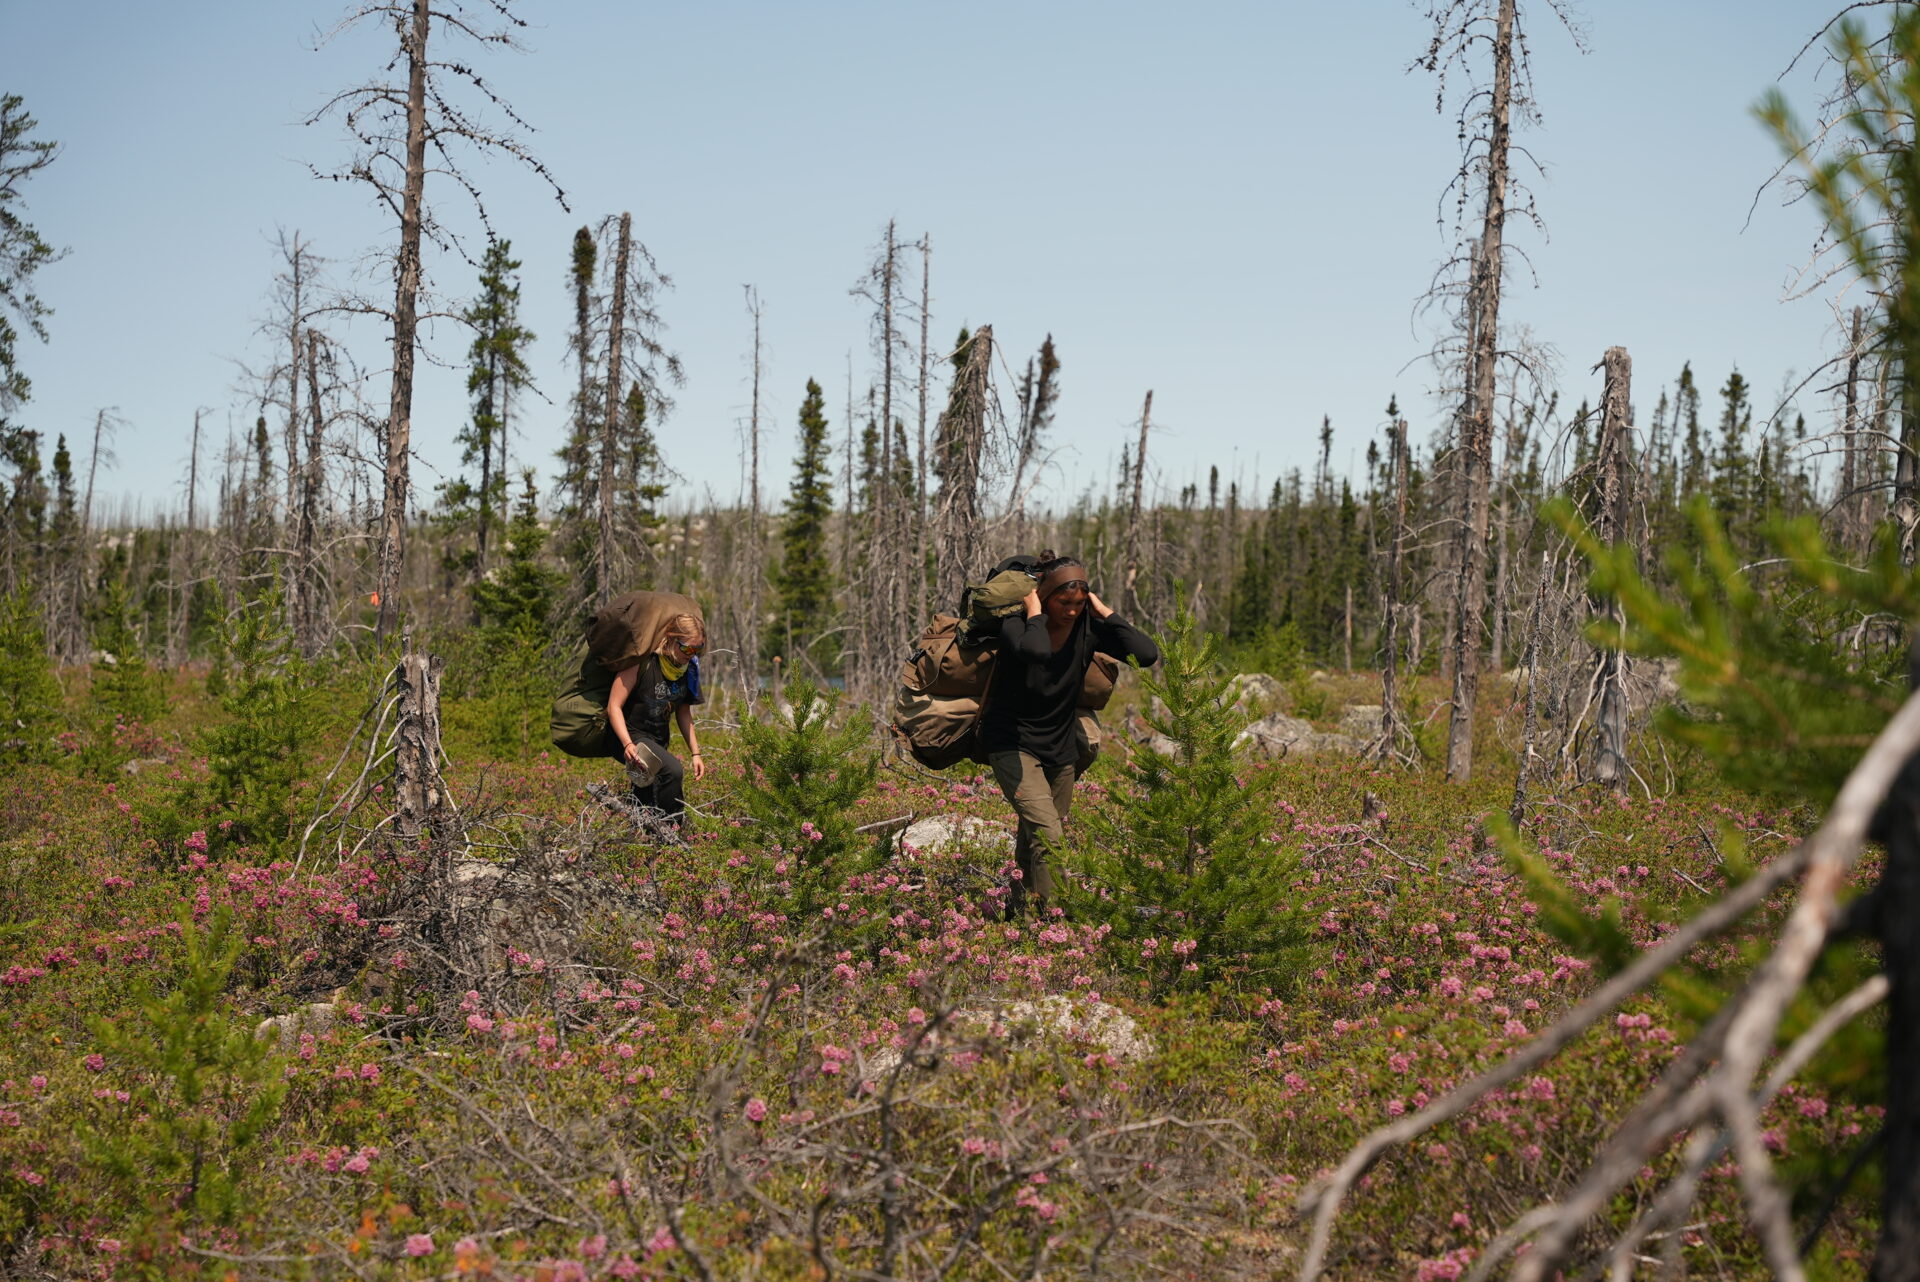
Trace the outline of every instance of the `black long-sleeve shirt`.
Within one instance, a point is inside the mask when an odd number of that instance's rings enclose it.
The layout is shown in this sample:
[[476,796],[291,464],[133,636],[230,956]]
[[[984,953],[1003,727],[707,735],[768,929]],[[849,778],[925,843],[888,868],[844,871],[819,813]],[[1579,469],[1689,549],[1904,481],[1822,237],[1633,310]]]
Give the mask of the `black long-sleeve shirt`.
[[1152,640],[1116,614],[1097,620],[1089,609],[1081,615],[1058,650],[1053,649],[1044,614],[1028,618],[1018,615],[1002,620],[1001,643],[981,723],[982,742],[989,753],[1019,750],[1048,766],[1072,765],[1077,757],[1073,730],[1076,707],[1093,654],[1097,651],[1121,660],[1135,659],[1144,667],[1159,661],[1159,651]]

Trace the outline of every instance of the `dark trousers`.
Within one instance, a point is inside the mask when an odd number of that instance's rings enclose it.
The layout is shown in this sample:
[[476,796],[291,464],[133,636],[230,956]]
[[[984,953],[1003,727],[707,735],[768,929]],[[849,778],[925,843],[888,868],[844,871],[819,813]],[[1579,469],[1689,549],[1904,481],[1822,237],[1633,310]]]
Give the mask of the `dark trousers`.
[[1055,867],[1061,866],[1064,855],[1064,825],[1071,807],[1076,771],[1074,765],[1046,766],[1029,753],[1012,751],[989,754],[989,763],[999,787],[1018,817],[1015,859],[1023,877],[1013,882],[1008,904],[1010,917],[1024,914],[1031,896],[1033,911],[1044,916],[1056,891]]
[[[635,734],[633,741],[646,744],[659,754],[663,764],[651,783],[646,785],[632,784],[630,794],[638,804],[658,810],[671,822],[678,826],[684,815],[684,766],[681,760],[669,752],[665,744],[648,736]],[[624,765],[625,755],[621,744],[609,734],[612,747],[609,755]]]

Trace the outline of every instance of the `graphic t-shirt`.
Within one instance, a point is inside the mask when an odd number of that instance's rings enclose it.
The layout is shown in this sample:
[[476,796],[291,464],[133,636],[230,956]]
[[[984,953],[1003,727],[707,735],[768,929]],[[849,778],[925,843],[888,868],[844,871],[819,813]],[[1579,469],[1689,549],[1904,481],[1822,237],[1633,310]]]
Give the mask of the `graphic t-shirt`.
[[693,657],[679,678],[670,680],[665,675],[658,655],[650,655],[642,661],[633,691],[623,708],[630,733],[647,737],[664,746],[669,746],[670,723],[675,709],[681,705],[700,705],[705,701],[699,690],[698,657]]

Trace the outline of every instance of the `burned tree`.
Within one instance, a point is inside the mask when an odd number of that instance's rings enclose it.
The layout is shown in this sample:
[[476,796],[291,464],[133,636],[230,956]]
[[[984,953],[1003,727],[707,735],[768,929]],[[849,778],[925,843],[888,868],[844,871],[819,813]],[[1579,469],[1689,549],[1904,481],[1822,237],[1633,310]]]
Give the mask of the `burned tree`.
[[[475,68],[456,58],[432,56],[428,47],[436,31],[451,42],[513,48],[524,21],[513,13],[510,0],[491,0],[487,16],[455,0],[434,9],[427,0],[388,0],[356,6],[335,26],[328,39],[369,23],[389,27],[397,46],[387,70],[405,75],[375,80],[337,93],[306,119],[307,124],[338,116],[356,148],[346,165],[315,176],[367,185],[379,206],[397,221],[392,304],[361,304],[389,322],[393,361],[385,433],[384,481],[378,557],[378,636],[390,635],[398,617],[397,589],[403,564],[410,485],[411,415],[422,296],[427,287],[422,255],[424,242],[451,248],[455,238],[425,199],[428,170],[447,174],[471,196],[483,224],[487,217],[476,186],[464,173],[460,152],[506,156],[538,174],[565,207],[564,193],[520,137],[528,127]],[[505,127],[489,126],[481,116],[489,110],[505,115]],[[462,106],[460,97],[474,94],[485,106]]]
[[[1631,361],[1625,347],[1608,347],[1602,362],[1605,373],[1599,442],[1585,506],[1587,520],[1595,538],[1610,545],[1629,540],[1634,507],[1630,412]],[[1631,768],[1626,757],[1627,716],[1626,659],[1617,644],[1605,644],[1597,650],[1593,680],[1598,706],[1590,779],[1620,792],[1626,788]],[[1592,617],[1620,624],[1618,602],[1606,594],[1592,594],[1588,602]]]
[[976,571],[980,550],[980,490],[992,398],[991,367],[993,342],[991,325],[984,325],[970,334],[963,331],[952,358],[956,373],[945,412],[941,415],[936,433],[934,470],[939,481],[936,521],[936,601],[958,603],[969,573]]
[[608,305],[606,361],[599,432],[594,597],[596,607],[605,605],[614,593],[622,530],[616,528],[616,503],[623,481],[631,491],[642,455],[654,454],[647,420],[660,421],[670,413],[674,403],[666,387],[684,383],[684,371],[678,356],[666,348],[661,336],[666,327],[658,309],[658,295],[672,285],[645,244],[633,239],[629,212],[607,219],[600,226],[600,238],[616,237],[605,297]]
[[1125,538],[1124,609],[1135,618],[1143,617],[1138,582],[1141,569],[1141,520],[1147,452],[1153,396],[1150,388],[1145,395],[1140,422],[1138,448],[1133,460],[1131,497]]
[[[1448,75],[1465,73],[1471,82],[1457,117],[1464,148],[1463,164],[1450,185],[1461,215],[1474,196],[1480,198],[1480,224],[1461,255],[1444,270],[1462,272],[1465,278],[1436,288],[1458,306],[1460,349],[1447,351],[1444,358],[1460,362],[1459,404],[1454,415],[1457,519],[1446,644],[1453,680],[1448,734],[1447,778],[1461,783],[1471,778],[1474,718],[1484,640],[1496,374],[1500,356],[1500,304],[1505,270],[1506,222],[1511,213],[1534,217],[1530,202],[1511,172],[1513,124],[1536,118],[1525,46],[1520,29],[1517,0],[1444,0],[1429,7],[1434,36],[1417,65],[1439,76],[1438,104],[1444,106]],[[1491,62],[1481,83],[1474,65],[1485,42]],[[1560,0],[1549,0],[1557,15],[1570,26],[1569,13]]]

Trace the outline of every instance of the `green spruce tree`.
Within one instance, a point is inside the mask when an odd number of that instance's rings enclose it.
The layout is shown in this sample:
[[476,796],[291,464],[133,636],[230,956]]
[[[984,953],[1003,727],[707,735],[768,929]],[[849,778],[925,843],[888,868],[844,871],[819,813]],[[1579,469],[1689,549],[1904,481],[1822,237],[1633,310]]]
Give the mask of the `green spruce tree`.
[[513,396],[531,382],[524,350],[535,336],[518,322],[519,286],[515,274],[522,265],[510,255],[510,241],[490,241],[481,265],[480,292],[461,317],[474,329],[467,388],[473,406],[470,421],[455,438],[462,447],[462,467],[479,467],[477,483],[463,474],[442,486],[442,501],[453,520],[474,523],[473,547],[459,555],[459,562],[475,576],[485,574],[494,516],[506,507],[507,485],[505,468],[509,417]]
[[22,586],[0,599],[0,764],[48,763],[56,756],[56,736],[63,722],[63,695],[47,651],[45,635],[29,592]]
[[793,660],[807,654],[822,669],[835,667],[838,645],[824,635],[832,614],[832,571],[828,553],[827,526],[832,511],[831,468],[829,457],[828,422],[824,409],[824,394],[817,381],[809,379],[799,415],[799,452],[784,509],[781,564],[774,577],[779,613],[775,627],[769,631],[768,642],[774,653],[783,653]]
[[1068,879],[1068,910],[1078,920],[1107,924],[1111,945],[1125,965],[1140,964],[1155,995],[1222,984],[1250,992],[1284,988],[1296,970],[1309,934],[1292,887],[1299,856],[1273,838],[1276,775],[1266,769],[1237,769],[1232,742],[1247,720],[1229,698],[1230,680],[1216,663],[1217,639],[1200,635],[1183,601],[1162,645],[1159,671],[1142,673],[1151,727],[1174,743],[1174,751],[1137,750],[1105,805],[1088,811],[1080,819],[1080,848],[1075,861],[1082,876]]

